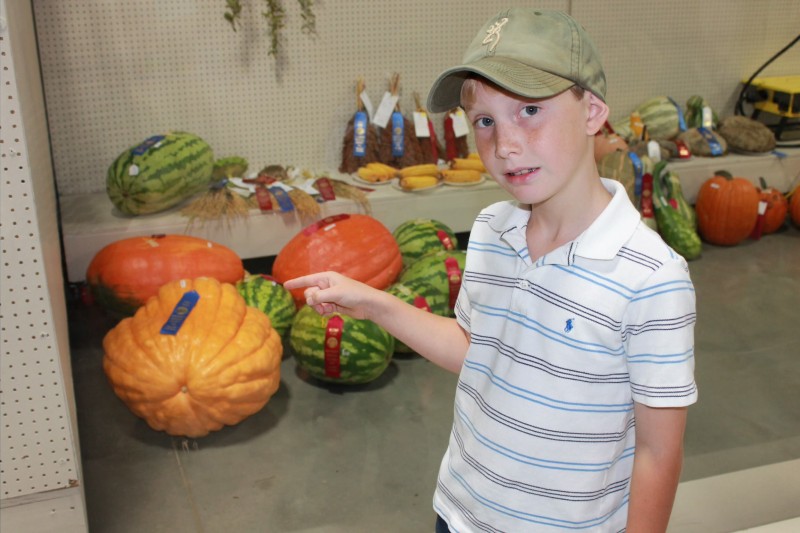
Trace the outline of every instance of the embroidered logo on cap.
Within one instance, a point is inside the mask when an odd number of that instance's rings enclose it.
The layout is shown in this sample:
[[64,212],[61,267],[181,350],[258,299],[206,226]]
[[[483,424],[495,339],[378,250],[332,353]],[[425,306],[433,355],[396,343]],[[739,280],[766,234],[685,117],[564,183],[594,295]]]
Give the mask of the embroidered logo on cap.
[[505,17],[495,22],[486,32],[487,34],[481,44],[488,45],[488,53],[493,53],[501,37],[500,33],[504,25],[508,22],[508,18]]

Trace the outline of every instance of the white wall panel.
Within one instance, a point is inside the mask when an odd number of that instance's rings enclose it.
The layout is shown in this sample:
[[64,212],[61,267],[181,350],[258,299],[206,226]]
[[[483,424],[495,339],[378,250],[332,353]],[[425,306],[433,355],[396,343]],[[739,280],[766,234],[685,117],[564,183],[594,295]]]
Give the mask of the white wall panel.
[[[31,509],[38,516],[47,508],[51,525],[60,525],[63,531],[85,531],[85,527],[76,529],[70,524],[85,524],[70,364],[62,266],[58,231],[57,208],[40,76],[34,36],[31,6],[24,2],[0,3],[0,67],[2,74],[0,89],[0,169],[2,173],[0,180],[0,334],[0,474],[3,531],[22,531],[12,526],[19,520],[29,520]],[[33,520],[29,530],[44,531],[42,522]],[[46,498],[49,504],[37,505]]]

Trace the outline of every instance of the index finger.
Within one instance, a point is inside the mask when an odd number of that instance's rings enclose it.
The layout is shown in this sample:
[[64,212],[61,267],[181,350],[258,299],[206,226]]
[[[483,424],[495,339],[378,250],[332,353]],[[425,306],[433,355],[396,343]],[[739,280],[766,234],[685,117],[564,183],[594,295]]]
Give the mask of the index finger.
[[315,273],[287,280],[283,285],[285,288],[290,290],[305,287],[315,286],[321,288],[328,288],[330,285],[326,276],[325,273]]

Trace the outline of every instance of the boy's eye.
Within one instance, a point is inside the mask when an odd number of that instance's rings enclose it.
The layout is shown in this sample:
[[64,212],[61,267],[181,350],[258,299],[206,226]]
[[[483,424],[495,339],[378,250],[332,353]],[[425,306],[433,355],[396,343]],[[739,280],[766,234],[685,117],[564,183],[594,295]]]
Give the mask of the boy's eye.
[[489,127],[493,125],[493,120],[487,117],[480,117],[482,118],[478,118],[475,122],[475,127],[478,128],[482,128]]
[[539,109],[537,106],[533,105],[527,105],[523,108],[522,112],[522,116],[531,116],[536,115]]

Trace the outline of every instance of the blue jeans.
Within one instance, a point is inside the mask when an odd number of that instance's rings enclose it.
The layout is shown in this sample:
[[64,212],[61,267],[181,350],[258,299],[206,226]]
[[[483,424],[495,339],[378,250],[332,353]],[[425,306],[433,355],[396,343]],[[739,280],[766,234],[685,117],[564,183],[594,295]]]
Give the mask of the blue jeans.
[[437,515],[437,518],[435,526],[435,533],[450,533],[447,523],[441,518],[442,517]]

